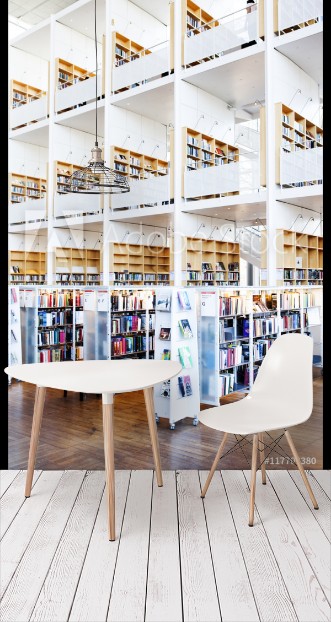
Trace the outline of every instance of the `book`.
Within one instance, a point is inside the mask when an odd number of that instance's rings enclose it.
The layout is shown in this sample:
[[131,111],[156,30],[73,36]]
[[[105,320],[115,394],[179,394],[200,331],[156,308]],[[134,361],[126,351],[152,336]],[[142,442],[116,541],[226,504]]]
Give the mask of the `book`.
[[182,319],[178,321],[178,322],[180,330],[183,336],[184,339],[193,337],[193,335],[188,319]]
[[171,336],[171,328],[166,327],[162,327],[160,330],[159,338],[163,340],[170,340]]
[[164,349],[162,353],[161,358],[163,360],[170,360],[171,352],[169,349]]
[[225,266],[223,262],[221,261],[216,263],[216,270],[226,271],[225,270]]
[[193,364],[190,349],[188,346],[183,346],[178,349],[179,358],[181,363],[184,368],[192,368]]
[[171,309],[171,296],[169,295],[170,296],[166,296],[160,297],[157,301],[156,306],[156,310],[159,311],[168,311],[168,313]]
[[179,397],[188,397],[192,395],[192,390],[190,377],[191,376],[188,375],[184,376],[179,376],[178,379],[178,389]]
[[178,300],[180,308],[180,309],[185,310],[191,310],[191,307],[189,299],[188,294],[185,290],[179,290],[178,293]]
[[163,382],[160,394],[162,397],[170,398],[170,380],[166,380],[168,381]]
[[211,271],[212,269],[212,264],[208,262],[203,262],[202,265],[202,270]]

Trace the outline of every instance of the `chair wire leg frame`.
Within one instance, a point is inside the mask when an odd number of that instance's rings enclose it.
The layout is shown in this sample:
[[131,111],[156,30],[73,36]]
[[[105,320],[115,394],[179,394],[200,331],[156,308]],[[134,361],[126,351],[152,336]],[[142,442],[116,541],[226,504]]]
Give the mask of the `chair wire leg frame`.
[[[279,444],[282,438],[285,437],[291,450],[296,465],[300,473],[313,505],[314,509],[318,510],[318,504],[315,497],[289,431],[286,429],[275,439],[267,432],[255,433],[252,440],[247,438],[248,435],[235,435],[236,442],[234,446],[224,453],[223,452],[229,433],[225,433],[216,455],[201,494],[201,498],[205,497],[211,481],[217,467],[218,461],[235,451],[241,450],[251,470],[250,497],[249,518],[249,526],[253,526],[254,520],[255,489],[256,487],[256,472],[258,469],[258,455],[262,478],[262,484],[266,484],[266,466],[269,456],[273,451],[282,457],[285,457],[293,463],[293,458],[289,456]],[[251,466],[243,448],[247,444],[253,445],[252,454],[252,461]],[[269,442],[265,442],[265,434],[268,438]],[[267,455],[264,454],[267,447],[268,451]],[[277,446],[280,451],[276,451]],[[240,436],[239,441],[237,436]]]

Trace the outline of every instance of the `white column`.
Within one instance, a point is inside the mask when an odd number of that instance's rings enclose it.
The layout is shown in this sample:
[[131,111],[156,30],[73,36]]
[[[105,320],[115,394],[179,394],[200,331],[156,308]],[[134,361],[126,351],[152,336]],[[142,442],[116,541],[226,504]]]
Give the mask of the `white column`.
[[276,251],[275,247],[276,229],[275,173],[275,112],[273,86],[273,70],[274,58],[276,53],[274,47],[273,18],[273,3],[265,0],[264,5],[265,54],[265,111],[266,122],[265,126],[266,138],[266,215],[267,237],[267,286],[276,285]]
[[174,0],[174,125],[173,158],[171,165],[173,168],[174,190],[174,242],[173,246],[174,258],[174,286],[178,287],[182,284],[181,280],[182,262],[181,256],[182,252],[181,217],[181,205],[182,201],[181,196],[182,174],[182,141],[181,118],[181,46],[182,28],[181,23],[182,19],[181,0]]
[[[105,77],[105,98],[104,121],[104,157],[107,166],[109,166],[110,158],[111,114],[111,106],[110,102],[111,92],[112,53],[112,19],[114,8],[114,0],[106,0],[105,44],[105,52],[104,56],[105,62],[103,69]],[[104,195],[103,206],[103,248],[102,257],[103,285],[109,286],[109,248],[108,233],[109,229],[110,201],[111,195]]]
[[49,72],[48,97],[49,104],[48,105],[49,118],[48,129],[48,167],[46,208],[47,218],[47,246],[46,259],[47,285],[53,285],[53,274],[55,271],[55,255],[53,243],[54,191],[54,137],[55,115],[54,109],[55,99],[55,47],[56,25],[55,15],[51,15],[50,28],[50,49]]

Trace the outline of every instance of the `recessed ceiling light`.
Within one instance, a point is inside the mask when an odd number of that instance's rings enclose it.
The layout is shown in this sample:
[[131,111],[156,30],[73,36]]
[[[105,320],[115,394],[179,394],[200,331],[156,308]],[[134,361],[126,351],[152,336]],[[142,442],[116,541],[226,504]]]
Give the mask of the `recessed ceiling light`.
[[232,208],[230,207],[226,208],[229,210]]

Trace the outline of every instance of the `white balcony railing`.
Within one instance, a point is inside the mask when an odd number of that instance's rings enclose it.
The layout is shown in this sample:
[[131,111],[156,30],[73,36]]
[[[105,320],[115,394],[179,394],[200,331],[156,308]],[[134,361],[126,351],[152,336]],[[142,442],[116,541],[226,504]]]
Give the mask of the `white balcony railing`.
[[[202,26],[203,30],[197,33],[192,30],[188,31],[184,43],[184,64],[189,65],[194,62],[214,58],[234,48],[239,48],[244,44],[258,39],[258,4],[249,6],[249,13],[246,8],[208,23],[208,25]],[[217,21],[219,25],[214,26]]]
[[[86,74],[86,78],[82,79],[74,78],[78,82],[69,81],[59,85],[62,87],[57,89],[55,96],[55,111],[58,112],[77,106],[81,106],[91,101],[95,101],[96,87],[96,76],[90,77]],[[101,70],[98,68],[98,77],[97,94],[99,98],[102,93],[102,81]],[[95,72],[88,72],[90,73],[96,73]]]
[[48,113],[48,98],[47,94],[43,96],[32,101],[14,108],[10,112],[10,128],[16,128],[23,125],[46,118]]
[[122,64],[113,66],[112,81],[112,91],[114,92],[126,87],[139,85],[150,79],[160,77],[165,73],[169,73],[170,69],[170,52],[169,41],[166,41],[147,49],[152,53],[146,53],[146,49],[136,53],[132,56],[122,60]]
[[304,182],[310,183],[319,181],[323,181],[323,147],[316,147],[311,149],[288,152],[282,151],[280,155],[280,185],[290,186],[296,184],[304,184]]
[[8,217],[9,225],[45,221],[46,219],[46,198],[41,199],[29,200],[17,204],[9,204]]
[[278,30],[281,32],[287,29],[310,22],[314,24],[316,20],[322,20],[323,12],[323,0],[278,0]]
[[101,198],[97,195],[91,195],[75,193],[70,193],[66,194],[54,194],[54,218],[65,218],[75,216],[80,216],[84,214],[96,214],[102,211],[100,204]]
[[251,152],[239,153],[239,161],[217,166],[188,171],[184,172],[184,199],[190,199],[200,197],[208,197],[212,195],[224,195],[230,192],[238,192],[242,194],[250,193],[258,190],[260,186],[260,172],[259,153]]
[[149,179],[141,180],[129,180],[130,191],[123,194],[115,194],[111,196],[111,207],[114,211],[125,208],[130,209],[142,207],[150,207],[159,206],[170,201],[170,174],[157,177],[150,177]]

